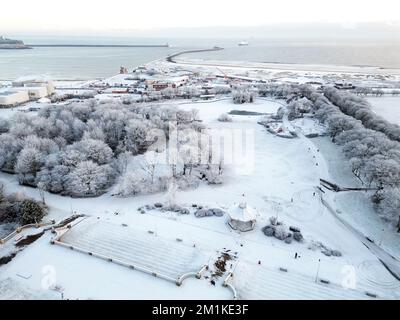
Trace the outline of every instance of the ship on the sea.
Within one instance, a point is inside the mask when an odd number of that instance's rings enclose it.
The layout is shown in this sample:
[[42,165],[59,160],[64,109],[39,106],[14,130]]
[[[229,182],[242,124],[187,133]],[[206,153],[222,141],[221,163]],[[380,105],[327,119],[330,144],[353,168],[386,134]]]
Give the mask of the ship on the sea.
[[0,49],[30,49],[30,47],[25,45],[23,41],[19,40],[17,40],[9,39],[3,36],[0,36]]
[[238,46],[248,46],[248,42],[246,41],[242,41],[238,43]]

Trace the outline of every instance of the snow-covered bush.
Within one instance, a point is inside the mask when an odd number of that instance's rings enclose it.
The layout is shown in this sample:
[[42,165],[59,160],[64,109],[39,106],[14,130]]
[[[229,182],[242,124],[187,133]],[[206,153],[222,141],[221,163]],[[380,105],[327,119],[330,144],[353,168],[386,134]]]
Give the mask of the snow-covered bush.
[[20,222],[22,225],[34,223],[39,223],[43,218],[46,213],[46,211],[44,207],[34,200],[30,199],[27,199],[22,201],[20,205]]
[[222,173],[218,166],[214,165],[210,165],[210,167],[206,172],[206,179],[209,184],[215,184],[215,185],[224,183],[223,182],[223,178]]
[[228,113],[224,113],[220,115],[217,120],[221,122],[231,122],[233,121],[232,117],[227,114]]
[[270,237],[274,236],[275,231],[275,227],[270,225],[265,227],[262,230],[262,231],[266,236]]
[[286,239],[289,235],[289,233],[284,225],[280,225],[276,226],[274,231],[274,235],[277,239],[282,240]]
[[200,208],[202,209],[199,209],[194,213],[195,217],[200,218],[213,216],[222,217],[225,213],[224,211],[218,208],[212,208],[208,209],[204,208]]
[[40,203],[32,199],[29,199],[21,195],[15,194],[7,195],[4,193],[4,189],[2,185],[0,187],[0,223],[14,223],[22,225],[26,224],[35,223],[41,222],[42,219],[47,212],[47,207]]

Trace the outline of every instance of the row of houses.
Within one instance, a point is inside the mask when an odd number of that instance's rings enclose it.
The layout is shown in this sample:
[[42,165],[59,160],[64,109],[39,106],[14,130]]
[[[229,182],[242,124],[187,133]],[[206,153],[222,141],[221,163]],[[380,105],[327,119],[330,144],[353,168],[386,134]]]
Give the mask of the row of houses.
[[34,101],[51,95],[56,91],[52,80],[43,78],[23,77],[25,78],[20,78],[12,82],[11,86],[6,88],[0,89],[0,107],[10,107],[18,105],[30,101]]
[[176,77],[160,78],[150,79],[145,81],[146,87],[148,91],[160,91],[168,88],[175,89],[188,83],[189,81],[189,77],[187,76],[178,76]]

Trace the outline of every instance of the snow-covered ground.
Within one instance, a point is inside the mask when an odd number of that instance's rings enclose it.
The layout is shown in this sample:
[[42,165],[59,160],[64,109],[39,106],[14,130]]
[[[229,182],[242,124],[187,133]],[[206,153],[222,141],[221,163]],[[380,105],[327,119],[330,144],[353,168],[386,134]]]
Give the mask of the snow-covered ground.
[[304,135],[322,135],[326,134],[326,126],[325,126],[317,121],[317,120],[313,118],[309,118],[305,117],[306,118],[301,118],[293,120],[292,123],[295,127],[299,129]]
[[[143,205],[168,201],[168,194],[158,194],[125,198],[114,197],[109,193],[97,198],[85,199],[74,199],[46,193],[45,198],[51,210],[47,219],[59,220],[76,212],[98,217],[103,221],[119,226],[125,224],[140,232],[152,231],[161,239],[181,239],[183,244],[192,244],[207,257],[213,257],[221,250],[230,250],[238,255],[237,271],[233,270],[235,282],[240,298],[291,298],[306,299],[319,297],[328,299],[347,298],[369,298],[365,293],[370,292],[381,298],[400,298],[400,284],[354,234],[342,224],[324,207],[315,191],[321,176],[321,159],[325,159],[330,172],[338,172],[342,177],[351,174],[340,161],[329,161],[338,154],[336,147],[324,138],[310,139],[283,139],[269,133],[258,122],[263,116],[246,116],[232,115],[233,122],[217,122],[218,115],[234,110],[241,110],[271,113],[279,109],[280,103],[258,99],[254,104],[235,105],[228,99],[205,103],[179,103],[180,108],[188,110],[196,108],[207,128],[227,131],[244,130],[249,133],[254,152],[253,157],[247,158],[244,171],[242,163],[226,164],[224,184],[215,186],[203,185],[196,189],[177,192],[175,201],[179,204],[190,207],[193,203],[225,209],[240,201],[244,193],[248,203],[258,211],[256,229],[246,233],[237,233],[227,226],[227,216],[219,217],[195,218],[193,214],[183,215],[152,210],[142,215],[137,209]],[[17,255],[10,263],[0,267],[0,280],[11,279],[24,287],[44,293],[48,292],[48,277],[63,290],[64,298],[75,299],[133,299],[155,299],[159,298],[178,299],[231,299],[233,294],[219,283],[215,286],[203,276],[201,280],[189,277],[180,288],[170,282],[87,255],[50,244],[51,234],[47,233]],[[274,238],[267,238],[260,229],[267,225],[271,216],[275,216],[286,225],[300,227],[306,242],[287,244]],[[354,204],[354,210],[346,210],[346,218],[360,230],[367,234],[374,232],[369,226],[374,212],[364,215],[358,214],[359,207]],[[40,199],[39,190],[19,187],[16,176],[0,173],[0,180],[9,192],[23,189],[28,196]],[[326,256],[313,244],[317,242],[341,252],[343,257]],[[383,243],[397,256],[400,251],[394,233]],[[241,151],[234,140],[232,154],[238,158]],[[321,151],[317,155],[309,143],[316,143]],[[16,276],[22,270],[31,276],[27,279]],[[346,203],[337,198],[338,207],[351,204],[349,198]],[[101,235],[106,243],[114,238],[109,235]],[[157,242],[148,242],[149,250],[157,246]],[[326,279],[330,284],[322,283],[315,279]],[[293,295],[284,295],[287,290],[293,290]],[[307,291],[321,294],[303,295]],[[288,273],[282,273],[279,268],[287,269]],[[262,289],[257,283],[264,283]]]
[[302,71],[323,72],[327,73],[331,72],[336,73],[347,73],[370,74],[400,74],[400,69],[384,69],[372,66],[347,66],[329,65],[307,64],[295,64],[251,62],[245,61],[228,61],[214,60],[192,59],[183,57],[174,60],[178,63],[184,65],[211,66],[218,66],[241,69],[242,68],[247,68],[274,70],[276,69],[284,71]]
[[400,125],[400,97],[386,96],[381,97],[371,97],[367,98],[372,107],[373,111],[392,123]]

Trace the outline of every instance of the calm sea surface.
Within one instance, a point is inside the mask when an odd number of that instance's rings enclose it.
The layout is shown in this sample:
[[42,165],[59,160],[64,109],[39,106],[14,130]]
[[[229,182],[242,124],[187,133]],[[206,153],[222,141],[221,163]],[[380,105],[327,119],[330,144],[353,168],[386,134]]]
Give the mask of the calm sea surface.
[[84,44],[162,44],[169,43],[171,47],[157,48],[36,48],[29,50],[0,50],[0,79],[13,79],[20,76],[32,74],[47,74],[56,79],[90,79],[110,76],[119,72],[119,67],[124,66],[130,69],[147,62],[164,57],[171,53],[187,49],[212,47],[216,45],[224,47],[223,51],[188,54],[186,58],[264,62],[314,64],[323,64],[347,66],[376,66],[384,68],[400,68],[400,43],[383,43],[356,42],[328,43],[308,41],[302,41],[247,39],[249,46],[238,46],[238,42],[244,39],[189,39],[105,38],[58,38],[19,37],[27,44]]

